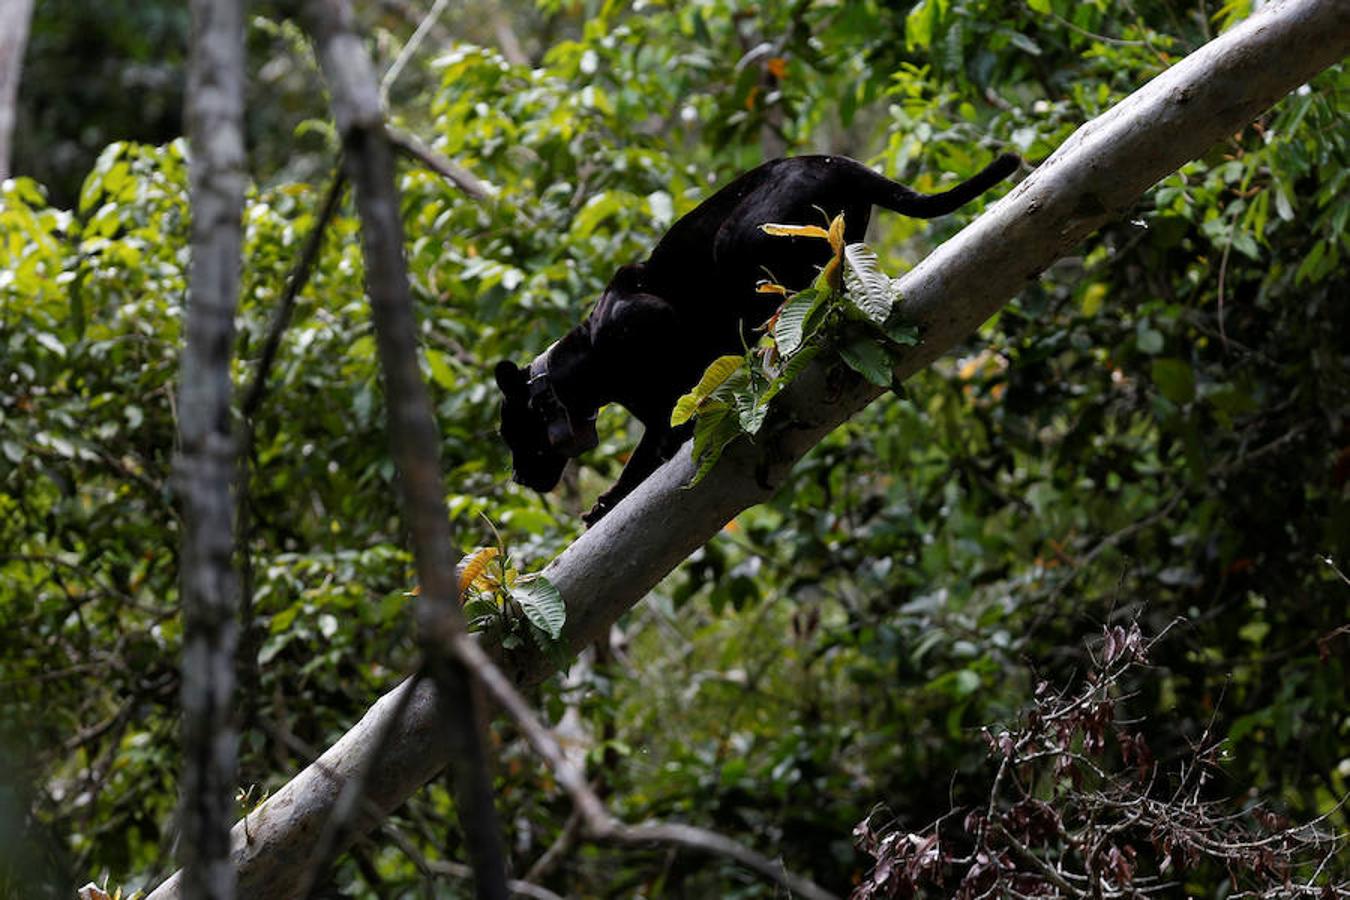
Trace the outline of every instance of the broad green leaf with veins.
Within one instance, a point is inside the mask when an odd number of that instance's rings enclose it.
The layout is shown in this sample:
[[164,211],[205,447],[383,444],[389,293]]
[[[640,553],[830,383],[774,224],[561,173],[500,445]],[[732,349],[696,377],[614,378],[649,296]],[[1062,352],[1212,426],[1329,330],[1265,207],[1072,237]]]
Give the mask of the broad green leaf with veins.
[[844,275],[844,282],[847,296],[852,302],[869,320],[878,325],[885,323],[891,311],[895,298],[895,290],[891,278],[881,271],[876,254],[864,244],[854,243],[845,248],[846,267]]
[[511,595],[529,621],[546,633],[555,641],[560,638],[562,628],[566,620],[566,608],[560,593],[552,583],[542,575],[523,576],[511,589]]
[[786,358],[796,352],[803,342],[803,330],[809,315],[820,301],[820,293],[812,289],[808,289],[794,296],[786,302],[779,313],[773,329],[773,336],[780,354]]

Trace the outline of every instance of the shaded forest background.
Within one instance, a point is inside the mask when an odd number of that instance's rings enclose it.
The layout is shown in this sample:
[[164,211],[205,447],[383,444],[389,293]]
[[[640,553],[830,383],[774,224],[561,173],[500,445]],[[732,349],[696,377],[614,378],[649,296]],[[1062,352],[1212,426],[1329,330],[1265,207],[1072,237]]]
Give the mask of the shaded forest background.
[[[622,817],[693,821],[739,837],[842,892],[870,867],[851,834],[863,819],[916,831],[950,811],[985,804],[996,772],[987,740],[1035,703],[1039,683],[1072,686],[1103,657],[1102,627],[1138,622],[1146,635],[1165,631],[1118,705],[1165,775],[1221,736],[1202,795],[1344,831],[1350,766],[1350,580],[1350,364],[1347,253],[1350,80],[1342,63],[1176,175],[1028,288],[955,357],[908,382],[905,396],[877,403],[814,451],[774,501],[742,514],[622,622],[595,659],[537,695]],[[409,262],[441,428],[450,508],[464,550],[502,538],[521,568],[537,568],[577,536],[580,513],[616,475],[638,432],[617,409],[601,415],[602,444],[547,498],[511,484],[488,370],[499,357],[524,362],[582,316],[616,266],[641,257],[671,222],[739,171],[780,153],[847,152],[922,190],[937,190],[1011,149],[1036,165],[1078,126],[1247,13],[1246,6],[925,0],[921,4],[542,3],[451,4],[388,96],[392,119],[497,189],[493,201],[477,203],[422,168],[402,169]],[[180,132],[187,12],[176,3],[39,3],[24,64],[13,170],[0,211],[0,717],[0,851],[20,857],[5,889],[55,897],[92,878],[140,889],[168,874],[178,765],[177,519],[169,477],[187,244],[186,166]],[[241,813],[328,744],[405,672],[416,651],[408,615],[411,562],[403,548],[351,208],[333,223],[254,425],[249,541],[253,652],[243,661]],[[237,381],[246,384],[271,313],[336,164],[336,142],[310,49],[269,4],[255,4],[250,32],[250,167]],[[726,862],[587,846],[544,879],[570,895],[765,896],[771,890]],[[570,806],[505,724],[495,727],[499,805],[514,858],[524,868],[564,832]],[[421,876],[398,844],[379,833],[343,858],[328,889],[356,897],[411,892]],[[438,784],[409,802],[387,826],[431,858],[456,858],[454,811]],[[975,213],[931,224],[878,213],[870,242],[897,274]],[[418,3],[357,4],[382,66],[392,62],[426,10]],[[1200,897],[1227,890],[1223,867],[1199,865],[1185,884]],[[1128,769],[1138,756],[1113,744],[1103,764]]]

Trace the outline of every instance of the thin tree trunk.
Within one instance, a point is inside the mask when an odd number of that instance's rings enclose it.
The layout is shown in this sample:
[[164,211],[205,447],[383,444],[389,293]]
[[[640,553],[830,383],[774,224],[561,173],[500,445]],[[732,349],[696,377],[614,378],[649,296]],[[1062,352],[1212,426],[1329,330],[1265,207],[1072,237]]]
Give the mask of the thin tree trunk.
[[231,419],[230,365],[240,273],[243,196],[245,183],[243,128],[244,64],[243,4],[238,0],[194,0],[186,114],[191,152],[192,249],[178,411],[181,446],[174,473],[184,512],[181,589],[184,629],[182,672],[184,767],[180,790],[181,822],[179,853],[184,869],[184,894],[189,897],[234,900],[235,872],[230,853],[230,825],[235,813],[237,750],[232,708],[238,584],[233,564],[233,486],[237,477],[237,457]]
[[18,90],[33,8],[33,0],[3,0],[0,4],[0,182],[11,176],[13,137],[17,114]]
[[[366,277],[384,378],[389,431],[420,588],[417,610],[419,640],[439,699],[439,714],[445,725],[436,744],[449,754],[456,809],[473,865],[477,895],[484,900],[504,900],[507,896],[505,850],[495,809],[484,739],[481,701],[471,673],[453,653],[450,642],[466,632],[455,571],[459,556],[451,535],[439,460],[440,435],[418,364],[416,328],[403,253],[403,232],[390,143],[372,63],[355,33],[347,0],[306,0],[300,5],[302,22],[315,41],[319,59],[331,91],[334,114],[343,142],[344,162],[359,212]],[[352,840],[344,835],[331,849],[340,850]],[[359,781],[348,790],[365,790]],[[310,865],[325,865],[321,858]]]
[[[901,279],[902,315],[921,326],[924,339],[896,370],[901,377],[911,375],[954,347],[1050,264],[1100,226],[1125,212],[1148,187],[1244,126],[1280,98],[1350,52],[1350,5],[1343,0],[1289,0],[1271,5],[1183,60],[1107,113],[1084,126],[1015,190]],[[880,393],[873,385],[856,383],[841,389],[827,383],[823,366],[810,367],[780,398],[785,401],[765,427],[764,440],[734,442],[706,478],[692,489],[685,488],[693,471],[686,448],[548,566],[545,573],[560,589],[569,607],[564,637],[573,650],[587,645],[691,552],[712,538],[740,510],[769,498],[802,454]],[[296,856],[311,838],[313,824],[327,814],[330,778],[351,771],[369,751],[370,735],[382,727],[408,683],[384,696],[351,731],[247,819],[251,842],[245,843],[242,822],[234,833],[242,880],[252,900],[288,897]],[[385,773],[377,801],[382,810],[392,809],[447,762],[446,749],[425,742],[434,691],[424,680],[388,746],[405,771]],[[552,662],[528,648],[503,660],[520,682],[538,680],[552,671]],[[178,895],[172,879],[150,895],[152,900]]]

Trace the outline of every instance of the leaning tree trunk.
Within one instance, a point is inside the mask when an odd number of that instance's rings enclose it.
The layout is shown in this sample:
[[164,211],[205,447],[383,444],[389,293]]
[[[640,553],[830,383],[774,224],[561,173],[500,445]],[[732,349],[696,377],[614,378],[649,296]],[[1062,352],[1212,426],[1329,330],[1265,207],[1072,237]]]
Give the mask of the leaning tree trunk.
[[188,897],[233,900],[236,894],[229,825],[234,815],[237,750],[232,708],[238,584],[233,565],[233,488],[237,474],[237,456],[232,432],[230,364],[240,273],[244,172],[243,109],[244,83],[244,25],[242,0],[194,0],[186,114],[189,135],[192,220],[191,259],[178,409],[181,451],[175,465],[175,478],[184,513],[181,588],[184,629],[182,676],[184,767],[180,790],[180,854],[184,867],[184,892]]
[[33,0],[5,0],[0,5],[0,182],[10,177],[13,145],[13,136],[17,114],[18,89],[33,7]]
[[[1015,190],[901,279],[902,316],[921,325],[924,341],[899,364],[897,375],[907,377],[949,351],[1059,257],[1100,226],[1124,213],[1150,186],[1251,121],[1274,102],[1350,52],[1350,4],[1342,0],[1284,0],[1220,36],[1082,128]],[[767,499],[803,453],[881,393],[869,384],[827,385],[823,365],[808,369],[784,394],[763,430],[769,438],[731,444],[715,468],[695,488],[686,487],[694,470],[685,451],[658,471],[544,570],[568,602],[564,640],[575,651],[597,637],[692,551],[708,541],[741,510]],[[379,811],[390,811],[447,764],[445,748],[428,744],[433,689],[421,682],[405,706],[398,701],[414,686],[406,682],[379,700],[351,731],[247,818],[249,842],[242,822],[234,829],[241,884],[253,900],[293,896],[297,860],[303,860],[317,823],[328,816],[336,783],[351,776],[370,749],[371,735],[386,727],[395,710],[405,709],[387,749],[393,756],[371,797]],[[519,681],[538,681],[553,670],[549,660],[528,650],[503,660]],[[151,900],[177,896],[173,880],[151,893]]]

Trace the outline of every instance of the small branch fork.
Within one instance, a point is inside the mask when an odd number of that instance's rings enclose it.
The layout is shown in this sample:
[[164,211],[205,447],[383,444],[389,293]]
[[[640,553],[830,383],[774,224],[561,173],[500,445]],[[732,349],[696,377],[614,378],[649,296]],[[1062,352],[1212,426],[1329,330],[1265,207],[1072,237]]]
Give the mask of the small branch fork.
[[659,844],[726,857],[754,871],[798,896],[815,900],[828,900],[835,896],[811,881],[788,872],[782,865],[716,832],[688,825],[654,823],[639,825],[628,825],[615,818],[588,784],[584,772],[568,761],[556,737],[539,719],[534,711],[505,674],[488,656],[473,638],[464,634],[452,642],[452,650],[476,676],[488,694],[515,723],[528,743],[552,770],[558,783],[571,798],[586,835],[596,841],[631,846]]

